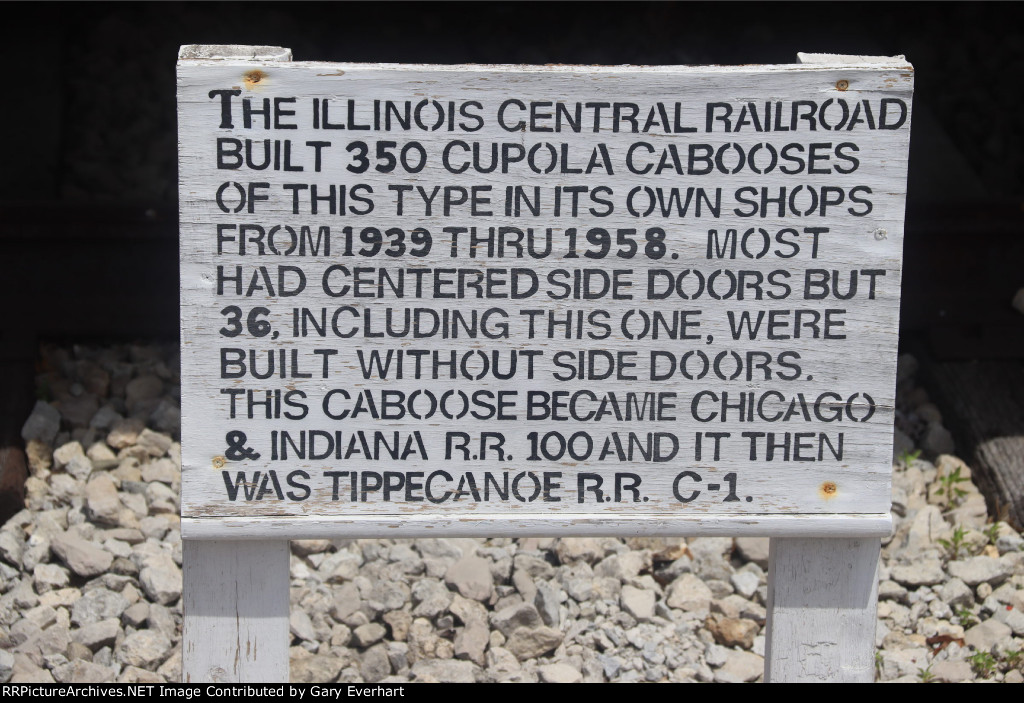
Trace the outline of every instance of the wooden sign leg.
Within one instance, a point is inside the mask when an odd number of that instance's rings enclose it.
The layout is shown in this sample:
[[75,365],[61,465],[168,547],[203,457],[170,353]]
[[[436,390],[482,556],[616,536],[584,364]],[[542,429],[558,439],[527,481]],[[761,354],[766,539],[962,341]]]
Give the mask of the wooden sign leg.
[[184,683],[223,682],[250,682],[287,683],[289,675],[289,542],[280,540],[254,541],[227,541],[183,540],[184,611],[182,669]]
[[767,639],[764,680],[774,682],[819,681],[851,682],[872,682],[874,678],[874,650],[880,544],[879,538],[847,539],[773,539],[771,540],[768,591]]

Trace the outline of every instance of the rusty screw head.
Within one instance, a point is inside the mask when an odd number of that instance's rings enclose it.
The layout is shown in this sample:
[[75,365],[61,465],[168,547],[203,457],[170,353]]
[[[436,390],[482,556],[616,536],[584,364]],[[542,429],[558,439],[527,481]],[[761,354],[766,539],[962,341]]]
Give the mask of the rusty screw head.
[[836,483],[832,481],[825,481],[820,488],[820,492],[823,498],[827,499],[834,498],[838,490]]
[[226,461],[224,457],[220,456],[215,456],[212,460],[212,465],[214,469],[221,469],[226,465]]
[[846,91],[849,86],[849,82],[846,80],[839,80],[836,84],[836,88],[840,91]]
[[262,81],[266,77],[266,73],[258,69],[254,69],[243,74],[243,80],[247,87],[251,89],[254,86]]

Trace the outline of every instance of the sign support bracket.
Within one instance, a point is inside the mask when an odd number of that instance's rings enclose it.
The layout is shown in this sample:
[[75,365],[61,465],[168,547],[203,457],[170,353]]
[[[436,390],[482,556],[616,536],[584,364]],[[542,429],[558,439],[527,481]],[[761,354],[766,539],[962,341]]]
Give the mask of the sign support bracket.
[[879,538],[843,539],[773,538],[770,544],[765,665],[765,682],[873,682],[879,557],[881,544]]

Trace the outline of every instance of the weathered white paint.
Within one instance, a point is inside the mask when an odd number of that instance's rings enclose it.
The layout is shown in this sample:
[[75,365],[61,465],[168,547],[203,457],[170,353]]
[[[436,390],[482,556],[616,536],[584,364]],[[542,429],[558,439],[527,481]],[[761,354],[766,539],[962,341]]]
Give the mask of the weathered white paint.
[[770,553],[765,681],[782,682],[814,681],[869,682],[874,680],[874,650],[880,542],[877,538],[847,539],[775,538],[771,540]]
[[227,60],[292,61],[292,54],[290,48],[271,46],[222,45],[186,45],[179,48],[178,60]]
[[[575,534],[771,535],[772,539],[767,680],[871,680],[879,536],[889,531],[889,465],[908,126],[890,135],[856,137],[863,168],[857,175],[877,193],[870,219],[795,224],[828,224],[834,234],[816,268],[882,267],[888,276],[872,304],[850,304],[847,331],[856,331],[856,341],[841,345],[798,345],[804,362],[828,390],[872,392],[879,407],[873,422],[852,432],[841,466],[784,468],[727,454],[720,462],[676,460],[668,477],[646,467],[626,464],[615,468],[642,471],[649,504],[469,505],[469,509],[400,507],[323,500],[229,505],[214,477],[223,464],[224,411],[214,353],[225,341],[214,332],[225,322],[216,312],[230,299],[212,295],[214,263],[251,263],[217,254],[211,244],[214,223],[287,221],[288,205],[272,199],[270,209],[252,218],[224,217],[212,210],[212,191],[228,174],[210,169],[219,106],[208,99],[207,92],[244,85],[247,96],[466,100],[493,101],[508,95],[559,102],[586,99],[685,102],[683,123],[692,124],[702,103],[844,98],[851,100],[898,96],[910,102],[913,69],[903,59],[800,55],[803,66],[687,68],[425,66],[281,64],[291,58],[286,48],[233,47],[183,47],[179,59],[179,104],[181,183],[184,479],[183,520],[186,612],[184,666],[187,680],[283,680],[287,679],[288,537]],[[644,222],[617,216],[596,222],[591,218],[511,222],[523,226],[583,227],[593,227],[664,226],[681,266],[700,266],[705,220],[692,227],[681,218]],[[698,470],[709,484],[733,470],[741,474],[741,491],[758,497],[757,503],[678,504],[664,498],[672,474]],[[430,166],[422,175],[403,179],[412,183],[564,185],[567,177],[458,178]],[[786,178],[714,176],[711,183],[661,177],[639,179],[646,185],[779,186]],[[352,361],[329,379],[268,384],[324,392],[328,381],[361,387]],[[599,137],[617,161],[626,143],[604,127],[599,135],[556,135],[571,147],[585,147]],[[420,217],[413,223],[386,214],[358,225],[442,228],[460,218]],[[371,175],[350,178],[338,163],[316,176],[321,185],[369,182],[383,189],[389,180]],[[471,137],[533,145],[548,135],[500,133],[490,128]],[[489,266],[487,259],[446,259],[435,252],[415,263],[426,266]],[[528,341],[518,324],[510,342],[493,346],[507,350],[554,346],[554,340]],[[781,135],[697,135],[708,142],[736,141],[746,147]],[[709,387],[734,392],[770,389],[770,383],[714,381]],[[403,144],[413,137],[431,147],[456,134],[377,135]],[[632,182],[620,172],[617,176],[589,176],[580,182],[626,189]],[[273,296],[236,302],[271,306],[270,321],[281,330],[284,317]],[[599,349],[647,348],[615,335],[605,344],[574,343]],[[303,128],[291,134],[258,135],[229,130],[236,137],[326,138]],[[663,145],[685,146],[689,135],[636,135]],[[790,219],[771,217],[742,222],[776,229],[794,224]],[[636,382],[604,382],[588,385],[622,393],[636,388]],[[238,176],[280,184],[296,180],[262,172]],[[460,431],[495,430],[494,423],[458,422]],[[743,261],[743,268],[766,273],[776,261]],[[297,224],[342,226],[337,220],[304,216]],[[312,294],[297,303],[312,307],[338,302]],[[722,336],[726,329],[720,315],[701,330]],[[265,422],[231,423],[255,437]],[[666,263],[633,260],[627,265],[641,272]],[[584,461],[565,464],[567,474],[596,468]],[[543,272],[554,264],[548,260],[519,262]],[[638,430],[635,425],[603,425],[601,432]],[[315,474],[326,467],[313,463],[290,462]],[[683,432],[713,429],[685,419]],[[437,462],[435,455],[425,466],[453,470],[452,462]],[[448,422],[423,432],[432,443]],[[304,259],[307,270],[337,259]],[[701,310],[721,313],[726,306],[700,302]],[[759,428],[757,423],[728,423],[736,431]],[[244,461],[246,470],[271,468],[264,462]],[[459,310],[483,309],[478,303],[458,301]],[[651,300],[635,305],[647,311],[661,308]],[[401,388],[431,388],[430,382],[420,380]],[[793,135],[804,144],[821,135]],[[622,265],[622,261],[604,259],[595,266]],[[524,389],[519,378],[501,387]],[[262,348],[291,347],[288,339]],[[490,466],[468,463],[464,468],[479,471]],[[511,449],[524,456],[522,440]]]
[[[186,59],[179,63],[182,277],[183,517],[197,519],[296,520],[286,532],[294,536],[309,520],[360,515],[373,523],[417,530],[416,516],[482,519],[480,526],[504,516],[512,523],[587,530],[606,518],[646,518],[642,533],[690,530],[694,522],[737,516],[752,520],[781,515],[882,515],[889,510],[891,442],[907,147],[910,121],[897,130],[704,133],[704,105],[717,100],[735,105],[796,100],[879,100],[894,97],[910,102],[913,70],[900,57],[869,62],[737,67],[417,66],[240,61],[213,51],[216,60]],[[640,290],[649,269],[795,270],[793,285],[805,269],[883,269],[875,300],[803,301],[795,295],[782,301],[644,300],[568,304],[536,297],[525,301],[333,298],[318,289],[322,271],[336,263],[352,266],[502,268],[522,266],[546,276],[554,267],[628,268]],[[516,391],[522,416],[525,391],[590,390],[595,392],[668,391],[677,393],[675,422],[496,422],[492,420],[330,421],[316,409],[325,393],[331,389]],[[861,166],[851,174],[635,175],[622,168],[628,145],[638,141],[685,150],[689,143],[752,145],[852,141]],[[799,351],[802,374],[798,381],[752,379],[655,382],[640,380],[552,381],[551,353],[583,349],[636,352],[637,376],[648,376],[650,351]],[[340,500],[333,500],[325,470],[431,472],[439,468],[458,474],[471,471],[482,484],[484,472],[560,471],[559,502],[380,502],[350,502],[343,483]],[[291,308],[333,309],[354,303],[378,317],[388,305],[458,309],[463,314],[501,306],[513,314],[509,340],[291,338]],[[643,105],[682,103],[681,124],[699,126],[698,133],[615,134],[606,120],[599,133],[506,132],[495,126],[496,107],[508,97],[555,102],[630,101]],[[464,380],[363,380],[354,349],[385,352],[411,348],[460,352],[543,350],[539,378]],[[878,408],[868,423],[697,422],[688,416],[690,399],[699,389],[730,393],[779,391],[785,400],[765,403],[768,413],[784,409],[795,395],[870,393]],[[312,130],[310,105],[313,97],[336,102],[355,99],[358,120],[365,122],[372,99],[479,101],[486,125],[478,132]],[[607,309],[611,324],[628,310],[656,311],[701,310],[700,341],[629,340],[616,330],[607,340],[527,339],[525,319],[514,315],[520,307],[559,311]],[[597,141],[607,144],[615,175],[538,175],[514,165],[512,174],[448,174],[439,165],[439,151],[452,139],[523,144],[566,143],[581,167]],[[357,431],[420,432],[430,458],[399,462],[351,459],[270,461],[269,432],[302,429]],[[742,218],[727,215],[737,187],[870,186],[873,209],[869,216],[786,217]],[[798,307],[845,309],[846,341],[761,340],[729,344],[726,312]],[[817,258],[708,261],[706,230],[754,227],[773,232],[786,227],[829,226]],[[254,257],[216,251],[216,224],[331,226],[331,256]],[[306,172],[216,170],[214,141],[217,137],[331,140],[322,174],[310,173],[310,153],[293,156]],[[555,226],[555,257],[536,259],[450,258],[445,226]],[[508,185],[613,187],[616,212],[610,218],[553,216],[547,203],[542,217],[502,216],[499,196]],[[395,215],[387,185],[490,185],[494,217],[421,215]],[[563,259],[566,227],[579,227],[579,251],[589,246],[584,233],[592,226],[637,228],[642,253],[644,227],[663,226],[674,259]],[[722,218],[631,217],[622,210],[623,197],[633,186],[724,188]],[[338,349],[327,378],[220,379],[218,364],[219,347],[295,352],[305,372],[321,365],[312,348]],[[779,463],[748,459],[743,431],[845,433],[842,461]],[[296,297],[215,295],[216,265],[252,267],[279,263],[303,267],[308,288]],[[244,98],[296,97],[297,130],[219,129],[221,104],[209,91],[238,88]],[[282,184],[373,185],[377,207],[370,216],[293,215]],[[429,228],[435,243],[426,257],[342,257],[342,226]],[[344,144],[357,140],[420,141],[430,157],[419,174],[348,173]],[[304,421],[228,419],[224,388],[306,391],[312,411]],[[227,501],[222,470],[254,472],[304,470],[314,495],[307,500]],[[671,462],[596,461],[603,442],[613,433],[675,433],[680,451]],[[584,460],[526,462],[531,431],[583,432],[594,439],[594,454]],[[505,432],[511,461],[444,460],[445,432]],[[640,474],[644,502],[576,502],[579,472],[600,473],[609,489],[615,471]],[[253,214],[223,214],[212,202],[219,183],[268,181],[270,199]],[[221,336],[222,307],[233,304],[244,311],[263,304],[280,339]],[[694,458],[693,437],[696,431],[730,431],[734,436],[720,460]],[[227,430],[243,430],[260,460],[223,463]],[[673,497],[673,480],[685,470],[701,474],[701,498],[685,505]],[[739,502],[722,503],[724,492],[706,489],[735,471]]]
[[289,546],[287,541],[248,541],[244,542],[204,541],[185,539],[183,543],[183,597],[182,670],[184,683],[271,682],[287,682],[289,669]]
[[894,66],[901,66],[905,69],[912,69],[911,65],[907,62],[904,55],[888,56],[877,56],[798,52],[797,57],[798,62],[802,64],[835,64],[840,65],[863,64],[872,64]]
[[[222,541],[197,541],[186,538],[182,542],[183,591],[182,676],[185,683],[216,682],[287,682],[289,678],[289,543],[281,540],[248,541],[242,544]],[[286,48],[227,45],[191,45],[181,47],[178,59],[250,59],[291,61],[291,50]]]
[[667,536],[727,536],[814,537],[885,536],[891,532],[891,513],[846,515],[690,516],[615,516],[603,518],[588,515],[560,518],[545,515],[448,517],[444,516],[414,515],[392,518],[370,516],[275,518],[224,517],[214,520],[203,518],[182,518],[182,537],[192,540],[312,539],[337,537],[362,538],[464,536],[515,537],[563,535],[617,536],[622,537],[646,535]]

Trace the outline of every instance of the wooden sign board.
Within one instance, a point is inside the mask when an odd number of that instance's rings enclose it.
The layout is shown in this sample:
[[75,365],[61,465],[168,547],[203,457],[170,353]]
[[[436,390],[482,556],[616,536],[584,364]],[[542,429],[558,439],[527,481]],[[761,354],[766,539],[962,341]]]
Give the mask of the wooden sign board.
[[207,54],[179,60],[182,334],[183,536],[192,539],[346,536],[641,534],[882,535],[889,530],[891,454],[903,225],[913,74],[903,58],[735,67],[456,66],[295,63],[267,55],[245,60]]

